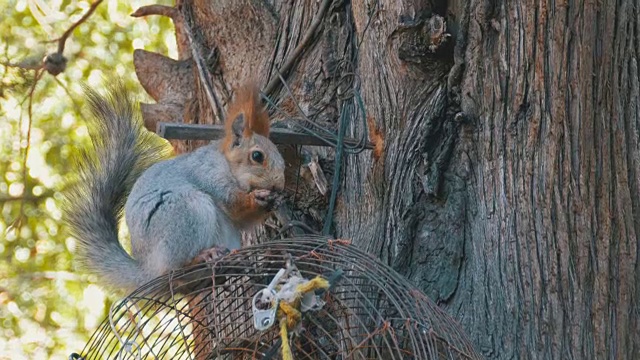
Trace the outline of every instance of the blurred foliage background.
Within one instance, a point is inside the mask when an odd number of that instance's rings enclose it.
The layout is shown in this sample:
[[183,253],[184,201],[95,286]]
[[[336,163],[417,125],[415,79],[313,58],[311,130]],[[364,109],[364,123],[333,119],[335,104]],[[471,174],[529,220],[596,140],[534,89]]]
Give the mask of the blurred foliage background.
[[3,12],[0,16],[0,314],[0,359],[30,359],[67,358],[71,352],[80,352],[93,331],[105,317],[111,304],[117,297],[107,293],[77,267],[73,256],[75,240],[69,237],[61,223],[62,192],[70,180],[74,153],[89,142],[83,119],[85,105],[81,88],[82,82],[101,91],[105,81],[120,75],[139,100],[149,101],[136,79],[132,61],[134,48],[143,48],[177,58],[173,26],[170,20],[162,17],[134,18],[129,15],[138,7],[155,3],[171,6],[172,0],[132,0],[125,2],[104,0],[87,20],[75,29],[67,41],[63,55],[68,59],[67,69],[56,77],[44,72],[36,83],[38,71],[31,68],[40,64],[45,56],[56,51],[58,38],[88,11],[91,1],[45,0],[0,0]]

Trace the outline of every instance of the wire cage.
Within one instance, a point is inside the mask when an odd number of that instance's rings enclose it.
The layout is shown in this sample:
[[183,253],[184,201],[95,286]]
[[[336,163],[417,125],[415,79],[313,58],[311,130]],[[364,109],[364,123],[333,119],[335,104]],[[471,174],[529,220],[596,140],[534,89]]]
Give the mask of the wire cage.
[[[466,338],[458,324],[405,279],[389,267],[345,241],[306,237],[279,240],[244,248],[230,254],[211,264],[192,266],[157,279],[113,305],[109,315],[93,335],[78,358],[90,359],[286,359],[282,345],[286,341],[293,359],[478,359],[482,358]],[[275,277],[293,265],[303,278],[312,279],[319,276],[332,282],[330,289],[314,293],[321,303],[312,310],[304,312],[297,329],[283,336],[278,325],[259,331],[254,324],[254,298],[261,290],[269,288]]]

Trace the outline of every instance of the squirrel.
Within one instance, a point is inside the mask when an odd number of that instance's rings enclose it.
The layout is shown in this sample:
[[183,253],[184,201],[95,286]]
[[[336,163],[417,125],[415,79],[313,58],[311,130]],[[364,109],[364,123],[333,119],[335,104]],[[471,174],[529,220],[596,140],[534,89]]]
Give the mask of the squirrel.
[[[85,90],[93,117],[88,120],[94,151],[85,152],[80,165],[79,182],[67,196],[66,221],[78,243],[78,254],[82,263],[108,286],[130,292],[156,278],[186,265],[214,260],[241,246],[241,230],[260,222],[279,204],[284,187],[284,160],[274,144],[268,138],[270,126],[267,112],[261,104],[256,86],[250,84],[239,91],[229,108],[224,137],[192,152],[168,158],[159,137],[146,129],[121,82],[111,86],[107,96],[103,97],[90,88]],[[123,209],[131,241],[131,257],[122,246],[118,237],[118,225]]]

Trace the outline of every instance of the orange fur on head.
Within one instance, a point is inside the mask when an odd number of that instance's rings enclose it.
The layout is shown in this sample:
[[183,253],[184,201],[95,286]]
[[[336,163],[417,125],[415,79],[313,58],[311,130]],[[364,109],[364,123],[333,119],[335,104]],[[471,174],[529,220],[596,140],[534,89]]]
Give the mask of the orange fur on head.
[[233,142],[234,138],[233,124],[239,115],[243,114],[245,123],[243,133],[243,137],[250,137],[254,132],[265,137],[269,137],[269,132],[270,126],[268,114],[265,108],[261,103],[260,99],[259,90],[254,82],[251,82],[236,91],[235,97],[228,109],[228,113],[225,125],[225,145],[229,145]]

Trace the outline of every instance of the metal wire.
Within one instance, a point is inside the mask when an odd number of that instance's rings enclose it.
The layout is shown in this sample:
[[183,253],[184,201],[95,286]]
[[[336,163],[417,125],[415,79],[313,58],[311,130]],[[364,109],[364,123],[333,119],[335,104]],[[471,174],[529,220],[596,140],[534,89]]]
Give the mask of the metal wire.
[[[342,166],[345,155],[356,155],[364,151],[368,142],[368,127],[364,102],[360,94],[361,79],[356,70],[357,57],[358,51],[364,39],[364,32],[362,39],[358,41],[353,37],[354,31],[349,29],[343,56],[338,62],[336,67],[341,75],[336,84],[336,95],[340,112],[337,134],[315,122],[305,113],[293,93],[289,85],[280,71],[274,68],[278,78],[295,106],[303,121],[294,122],[294,126],[299,130],[315,137],[327,145],[332,147],[336,150],[334,171],[328,207],[322,230],[323,235],[331,235],[335,205],[340,184]],[[358,142],[354,145],[345,143],[347,129],[351,122],[355,125],[359,119],[361,123],[361,130]],[[288,117],[289,116],[266,95],[268,90],[261,94],[263,98],[275,111]],[[370,12],[365,31],[368,29],[373,17]],[[267,89],[271,89],[275,82],[271,81]],[[353,111],[354,106],[358,109]]]
[[302,322],[303,330],[291,340],[295,359],[481,359],[455,322],[400,275],[371,256],[340,240],[329,240],[325,237],[306,237],[280,240],[245,248],[226,256],[215,264],[190,266],[158,279],[135,292],[113,307],[110,319],[104,321],[81,352],[84,359],[153,359],[160,358],[183,359],[262,359],[268,353],[278,349],[279,331],[274,328],[260,333],[253,326],[251,301],[254,294],[266,287],[272,277],[291,258],[304,277],[310,279],[318,275],[327,277],[340,269],[344,273],[333,289],[322,295],[326,305],[318,312],[310,312]]
[[[338,80],[337,95],[342,107],[350,105],[350,101],[355,101],[359,111],[360,116],[356,115],[356,120],[360,120],[363,131],[360,134],[358,142],[355,146],[344,142],[339,135],[313,121],[309,117],[303,110],[294,95],[290,87],[282,75],[278,71],[278,76],[282,84],[295,106],[304,123],[298,122],[292,123],[299,130],[312,136],[320,140],[328,146],[336,148],[341,144],[344,148],[345,153],[350,154],[358,154],[366,150],[368,134],[368,128],[364,103],[359,92],[360,76],[353,72],[347,72],[343,74],[340,80]],[[262,91],[260,96],[277,112],[286,117],[290,116]],[[341,115],[339,125],[351,117],[345,118]],[[341,64],[349,64],[350,62],[342,59]],[[354,79],[346,83],[346,79]],[[344,83],[344,88],[340,90],[343,85]]]
[[[354,72],[345,72],[336,85],[337,95],[340,105],[340,116],[338,124],[339,128],[337,136],[327,129],[310,120],[301,107],[283,76],[276,68],[279,79],[298,110],[304,121],[312,127],[308,127],[298,122],[293,123],[303,131],[319,139],[324,143],[336,149],[333,179],[329,200],[329,204],[322,231],[322,235],[330,235],[338,189],[339,189],[344,153],[353,155],[358,154],[366,149],[367,137],[367,127],[366,114],[363,101],[359,93],[360,81],[359,75]],[[361,114],[363,131],[357,145],[351,145],[344,142],[348,125],[348,121],[351,117],[352,102],[354,98]],[[287,115],[265,94],[261,92],[262,98],[278,112]],[[350,61],[342,60],[339,66],[347,66],[351,69],[353,65]],[[321,133],[316,132],[314,128],[318,129]]]

